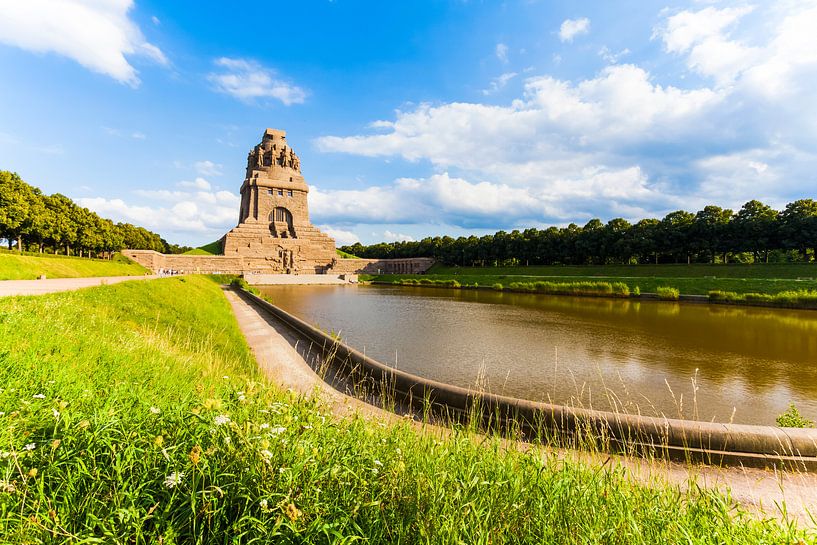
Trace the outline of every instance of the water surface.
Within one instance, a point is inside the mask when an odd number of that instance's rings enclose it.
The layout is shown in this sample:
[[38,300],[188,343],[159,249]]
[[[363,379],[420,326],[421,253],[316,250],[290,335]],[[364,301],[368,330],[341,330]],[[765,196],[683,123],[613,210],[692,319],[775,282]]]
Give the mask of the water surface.
[[526,399],[643,414],[745,423],[770,424],[792,401],[810,419],[817,416],[817,312],[684,304],[661,302],[566,297],[415,287],[365,286],[270,286],[261,288],[280,307],[325,330],[340,333],[344,341],[381,362],[430,379]]

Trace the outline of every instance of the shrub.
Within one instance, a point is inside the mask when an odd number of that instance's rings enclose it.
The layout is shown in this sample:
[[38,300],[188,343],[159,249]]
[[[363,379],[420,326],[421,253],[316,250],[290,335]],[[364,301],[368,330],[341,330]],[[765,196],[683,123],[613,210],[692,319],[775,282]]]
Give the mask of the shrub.
[[659,299],[664,300],[671,301],[675,301],[679,300],[680,294],[678,288],[664,287],[657,287],[656,291]]
[[639,286],[635,286],[632,292],[632,295],[637,297],[641,295],[640,287]]
[[812,420],[807,419],[800,414],[794,403],[790,403],[787,410],[776,418],[776,422],[779,427],[800,428],[813,428],[814,424]]
[[248,283],[244,278],[236,277],[230,283],[231,286],[236,288],[241,289],[255,295],[260,295],[260,291],[254,287],[248,284]]
[[492,285],[492,289],[496,290],[497,291],[501,291],[504,289],[502,284],[500,283],[496,283]]

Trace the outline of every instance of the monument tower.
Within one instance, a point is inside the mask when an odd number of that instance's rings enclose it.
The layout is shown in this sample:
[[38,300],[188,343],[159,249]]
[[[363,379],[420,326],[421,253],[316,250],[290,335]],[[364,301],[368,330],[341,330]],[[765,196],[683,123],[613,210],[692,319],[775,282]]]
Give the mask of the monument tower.
[[300,171],[300,160],[287,142],[285,130],[266,129],[259,144],[250,151],[247,158],[246,176],[240,190],[241,196],[238,225],[224,236],[222,246],[224,255],[229,256],[264,260],[265,269],[285,273],[323,273],[329,271],[337,262],[334,241],[311,224],[309,220],[307,196],[309,189]]

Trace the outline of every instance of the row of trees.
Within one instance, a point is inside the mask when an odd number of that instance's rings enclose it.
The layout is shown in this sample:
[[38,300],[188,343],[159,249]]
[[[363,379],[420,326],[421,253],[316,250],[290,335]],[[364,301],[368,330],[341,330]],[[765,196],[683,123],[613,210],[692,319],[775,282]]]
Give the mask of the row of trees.
[[16,241],[19,250],[73,254],[80,256],[109,256],[123,248],[138,249],[147,249],[168,253],[179,253],[190,249],[169,244],[157,234],[144,228],[125,223],[114,223],[75,203],[62,194],[45,195],[37,188],[26,183],[15,173],[0,170],[0,238],[6,240],[10,250]]
[[621,218],[612,219],[606,223],[594,218],[582,227],[572,224],[563,228],[517,230],[478,237],[431,237],[418,241],[383,243],[367,246],[357,243],[340,249],[360,257],[379,258],[433,257],[446,264],[463,266],[576,264],[730,262],[728,261],[768,262],[773,253],[777,259],[782,252],[787,259],[810,261],[817,255],[817,203],[809,198],[790,203],[780,212],[756,200],[748,202],[737,212],[710,205],[695,214],[684,211],[675,211],[660,219],[645,219],[633,224]]

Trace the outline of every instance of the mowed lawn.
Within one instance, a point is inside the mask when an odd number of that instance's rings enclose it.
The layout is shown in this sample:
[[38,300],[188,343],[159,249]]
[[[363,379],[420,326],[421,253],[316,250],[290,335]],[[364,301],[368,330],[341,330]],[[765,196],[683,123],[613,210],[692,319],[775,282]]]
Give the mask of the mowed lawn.
[[65,256],[43,255],[21,255],[9,252],[0,252],[0,280],[16,280],[35,279],[44,274],[49,278],[72,278],[85,277],[143,275],[148,271],[143,267],[120,256],[116,256],[113,260],[91,259]]
[[[676,287],[682,294],[695,295],[707,295],[710,290],[730,291],[740,293],[767,293],[772,294],[790,290],[817,290],[817,263],[795,263],[790,264],[725,265],[694,264],[690,265],[655,265],[557,266],[504,267],[449,267],[435,265],[425,277],[434,280],[454,279],[463,284],[475,284],[490,286],[496,283],[527,282],[541,280],[556,282],[597,281],[624,282],[633,290],[638,287],[642,293],[654,293],[658,287]],[[389,282],[401,278],[417,278],[410,275],[379,275],[365,278]]]
[[205,277],[192,276],[128,283],[36,297],[0,298],[0,543],[555,543],[795,543],[815,537],[789,526],[748,516],[723,495],[691,486],[688,492],[653,481],[650,486],[635,485],[623,468],[586,465],[536,450],[522,451],[457,428],[446,438],[419,433],[410,424],[387,425],[358,418],[339,420],[318,403],[300,399],[267,384],[261,377],[219,285]]

